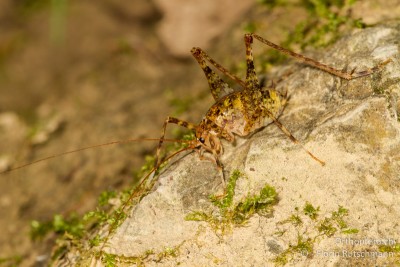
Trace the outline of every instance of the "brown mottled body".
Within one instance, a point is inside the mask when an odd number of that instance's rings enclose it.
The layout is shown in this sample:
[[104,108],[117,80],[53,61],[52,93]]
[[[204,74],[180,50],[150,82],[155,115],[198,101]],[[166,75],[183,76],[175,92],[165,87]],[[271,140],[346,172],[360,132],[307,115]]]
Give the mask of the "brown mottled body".
[[273,89],[262,88],[254,99],[248,95],[246,91],[238,91],[227,95],[218,100],[207,112],[203,119],[197,127],[199,136],[205,138],[206,135],[211,134],[220,136],[231,142],[234,142],[234,134],[241,136],[246,136],[256,130],[273,122],[270,116],[272,114],[276,119],[280,115],[286,102],[286,97]]
[[[324,166],[325,163],[316,157],[303,146],[278,120],[286,102],[286,95],[281,94],[273,88],[262,87],[259,82],[255,71],[251,46],[254,38],[281,52],[294,57],[300,61],[319,69],[348,80],[369,75],[378,70],[390,60],[381,63],[376,67],[359,72],[352,71],[347,72],[330,67],[319,62],[288,50],[270,42],[255,34],[245,34],[246,58],[247,68],[245,81],[241,80],[215,61],[199,48],[192,48],[191,53],[198,62],[206,76],[212,95],[216,102],[212,105],[198,125],[195,125],[176,118],[168,117],[163,126],[162,133],[157,151],[157,156],[156,167],[160,161],[159,155],[161,146],[163,142],[167,124],[174,123],[195,131],[196,138],[190,142],[189,147],[197,151],[202,159],[208,159],[214,161],[222,169],[222,165],[218,157],[223,153],[222,145],[220,139],[223,138],[230,142],[234,141],[235,135],[242,136],[246,136],[255,131],[273,122],[296,144],[300,144],[303,148],[310,156]],[[210,62],[214,67],[230,78],[243,88],[239,90],[234,90],[225,82],[207,65],[206,61]],[[212,154],[212,158],[204,156],[205,151]]]

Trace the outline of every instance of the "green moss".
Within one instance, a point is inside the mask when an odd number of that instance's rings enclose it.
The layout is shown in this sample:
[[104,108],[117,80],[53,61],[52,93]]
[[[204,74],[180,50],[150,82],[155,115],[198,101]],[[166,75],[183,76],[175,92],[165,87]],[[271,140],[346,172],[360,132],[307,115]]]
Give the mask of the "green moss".
[[382,245],[378,246],[379,251],[382,252],[391,252],[398,253],[400,257],[400,243],[397,243],[393,245]]
[[215,196],[210,196],[210,199],[214,205],[218,207],[222,210],[224,211],[232,205],[234,195],[236,186],[236,182],[241,175],[240,171],[236,170],[234,170],[230,177],[230,178],[226,187],[226,192],[224,197],[220,200]]
[[89,239],[89,243],[91,247],[99,246],[104,240],[105,239],[101,238],[99,234],[96,234],[93,238]]
[[[312,257],[314,250],[314,243],[324,238],[328,238],[339,232],[341,233],[350,234],[356,233],[359,231],[354,228],[349,228],[348,224],[345,220],[345,217],[349,214],[348,210],[341,206],[339,206],[337,210],[333,212],[328,216],[318,220],[320,208],[315,208],[311,203],[307,202],[305,203],[302,214],[297,206],[295,209],[295,214],[292,214],[289,218],[277,224],[290,224],[295,227],[291,231],[287,230],[279,232],[279,236],[283,236],[287,233],[292,233],[292,231],[296,231],[298,235],[297,239],[295,243],[290,243],[287,249],[286,249],[273,260],[276,265],[281,266],[286,265],[288,262],[293,260],[296,256],[307,257]],[[309,217],[311,220],[311,225],[303,226],[303,221]]]
[[306,203],[303,209],[305,215],[306,215],[312,219],[313,220],[317,219],[318,213],[320,210],[320,208],[318,207],[316,208],[312,206],[309,202],[306,202]]
[[36,240],[41,239],[49,232],[53,232],[60,235],[68,234],[75,238],[79,238],[83,236],[84,230],[84,226],[82,221],[75,213],[66,219],[61,215],[55,215],[52,221],[40,222],[36,220],[31,221],[31,233],[30,233],[32,240]]
[[359,232],[359,230],[355,228],[351,228],[347,229],[340,231],[344,234],[355,234]]
[[116,258],[117,256],[113,254],[103,253],[102,262],[107,267],[113,267],[118,265],[116,265],[117,261],[116,263]]
[[317,229],[320,233],[329,237],[333,236],[337,231],[337,229],[334,225],[331,219],[327,218],[325,218],[320,224]]
[[118,194],[114,191],[103,191],[105,192],[101,192],[99,197],[98,198],[98,205],[100,206],[104,206],[109,204],[109,200],[116,197],[117,195]]
[[273,205],[277,203],[277,194],[274,188],[268,185],[266,185],[260,192],[259,194],[254,196],[245,198],[244,200],[238,203],[234,209],[234,214],[233,219],[236,224],[242,224],[245,222],[255,213],[266,216],[272,212]]
[[331,216],[327,218],[324,219],[320,224],[318,228],[319,232],[327,236],[332,236],[338,231],[345,234],[351,234],[358,233],[358,229],[353,228],[349,228],[348,224],[345,220],[344,218],[348,216],[348,209],[345,208],[341,206],[339,206],[337,211],[332,212]]
[[287,264],[292,258],[294,254],[299,254],[306,257],[310,255],[311,256],[313,252],[313,248],[314,242],[315,241],[310,238],[305,238],[299,234],[297,238],[297,243],[293,244],[289,244],[289,247],[274,259],[274,263],[278,266],[283,266]]
[[303,223],[303,222],[300,216],[295,214],[292,214],[289,218],[280,223],[281,224],[287,223],[291,223],[293,225],[297,227],[298,226],[302,225]]
[[114,232],[123,222],[127,217],[127,213],[125,211],[122,207],[118,207],[120,208],[115,209],[107,221],[107,223],[109,226],[111,232]]
[[179,245],[175,247],[165,247],[164,250],[158,253],[155,253],[154,250],[146,250],[142,255],[136,256],[130,256],[118,255],[109,253],[101,252],[99,253],[98,257],[105,266],[110,266],[110,267],[123,265],[130,266],[134,265],[135,266],[145,266],[145,261],[149,256],[153,256],[153,262],[160,262],[167,258],[176,258],[179,254],[179,250],[181,245]]
[[157,260],[158,262],[168,257],[174,257],[174,258],[178,256],[179,254],[179,246],[177,247],[165,247],[163,251],[157,254]]
[[[80,257],[77,264],[94,257],[101,259],[106,266],[118,266],[118,261],[123,261],[124,259],[115,255],[105,253],[98,247],[103,247],[111,235],[123,222],[127,217],[128,210],[134,205],[139,202],[142,197],[147,194],[154,181],[146,186],[146,182],[149,177],[150,173],[143,178],[143,182],[130,189],[117,193],[113,191],[106,191],[101,193],[98,199],[98,205],[96,209],[88,212],[82,216],[72,215],[66,219],[60,215],[56,215],[53,220],[47,222],[31,221],[31,236],[33,240],[41,239],[47,234],[51,232],[55,233],[58,237],[51,259],[55,262],[74,247],[79,253]],[[111,204],[110,199],[115,199],[122,204],[115,206]],[[108,233],[105,235],[98,232],[103,229],[107,229]],[[134,262],[132,257],[124,260]]]
[[378,251],[382,253],[386,253],[387,257],[389,257],[391,261],[389,263],[388,261],[388,266],[400,266],[400,243],[396,243],[393,245],[379,245],[378,247]]
[[348,209],[345,208],[341,206],[339,206],[338,211],[336,211],[332,212],[332,220],[336,222],[340,229],[343,229],[348,227],[347,223],[344,221],[344,217],[347,216],[348,216]]
[[214,213],[209,212],[197,211],[188,214],[185,218],[187,220],[208,222],[215,230],[219,230],[224,233],[233,226],[238,226],[243,225],[256,213],[262,216],[269,215],[272,211],[273,206],[277,203],[278,199],[277,194],[274,188],[268,185],[264,186],[257,195],[251,195],[244,198],[240,201],[236,203],[233,201],[235,193],[236,183],[239,178],[242,174],[237,170],[234,170],[230,178],[226,188],[226,194],[221,199],[215,196],[211,196],[210,199],[214,206],[218,208],[218,212]]
[[204,212],[200,211],[195,211],[190,213],[185,216],[185,220],[192,221],[209,221],[211,217],[210,216],[210,215]]

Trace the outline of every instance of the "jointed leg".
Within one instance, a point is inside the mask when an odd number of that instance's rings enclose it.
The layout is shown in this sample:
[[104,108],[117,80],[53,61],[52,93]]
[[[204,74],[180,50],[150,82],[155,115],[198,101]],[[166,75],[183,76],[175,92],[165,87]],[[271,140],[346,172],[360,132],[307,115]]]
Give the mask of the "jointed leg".
[[292,142],[301,146],[313,159],[317,161],[323,166],[325,165],[325,162],[321,160],[315,156],[299,141],[291,134],[287,128],[274,117],[272,113],[269,113],[269,116],[273,121],[280,129],[284,134],[290,138]]
[[204,73],[207,79],[213,98],[217,101],[222,97],[234,91],[233,90],[233,89],[229,87],[229,85],[220,78],[207,64],[204,58],[208,57],[205,52],[198,48],[194,48],[190,51],[194,57],[198,62]]
[[223,169],[224,170],[223,166],[218,157],[218,156],[213,153],[213,157],[208,157],[203,155],[203,151],[201,150],[195,150],[198,152],[200,160],[206,160],[210,161],[215,164],[216,164],[217,168],[220,173],[221,181],[224,189],[225,187],[226,189],[225,177],[224,173]]
[[355,69],[349,72],[337,69],[321,63],[313,59],[309,58],[297,53],[291,51],[273,43],[255,34],[250,35],[265,44],[285,54],[293,57],[299,61],[314,67],[332,74],[345,79],[349,80],[369,75],[377,71],[385,65],[391,61],[391,58],[385,61],[380,63],[379,65],[360,72],[355,72]]
[[194,47],[191,51],[195,58],[201,57],[209,62],[217,69],[234,81],[243,87],[245,87],[245,82],[244,82],[239,78],[233,74],[228,70],[219,64],[214,60],[205,52],[200,48],[196,47]]
[[189,129],[192,130],[193,130],[197,127],[193,124],[173,117],[167,117],[163,125],[160,140],[157,149],[155,163],[155,167],[158,167],[161,161],[160,157],[161,147],[165,137],[166,128],[169,123],[173,123]]
[[255,69],[254,64],[251,45],[253,42],[253,38],[251,34],[245,34],[244,38],[245,42],[246,50],[246,61],[247,65],[246,80],[246,90],[258,90],[261,88],[260,87]]

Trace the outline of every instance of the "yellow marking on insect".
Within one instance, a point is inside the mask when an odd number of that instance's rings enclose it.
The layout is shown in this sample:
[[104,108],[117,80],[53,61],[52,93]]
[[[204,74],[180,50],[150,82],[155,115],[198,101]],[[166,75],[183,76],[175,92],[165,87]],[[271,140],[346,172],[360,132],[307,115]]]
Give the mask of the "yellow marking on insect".
[[236,98],[234,98],[233,101],[233,107],[236,109],[241,110],[245,107],[244,106],[241,99],[238,97]]

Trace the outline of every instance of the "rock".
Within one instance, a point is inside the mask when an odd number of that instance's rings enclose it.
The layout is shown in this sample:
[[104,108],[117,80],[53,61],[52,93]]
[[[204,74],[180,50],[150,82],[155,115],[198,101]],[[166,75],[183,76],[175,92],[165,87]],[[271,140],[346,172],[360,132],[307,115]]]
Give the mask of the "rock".
[[[372,67],[389,58],[393,60],[380,71],[370,76],[347,81],[313,68],[301,65],[294,67],[294,73],[279,83],[276,88],[289,91],[290,100],[280,120],[305,146],[326,163],[323,167],[305,153],[301,146],[295,145],[273,124],[246,139],[238,138],[236,147],[224,142],[225,153],[222,161],[228,174],[232,174],[234,169],[243,173],[237,180],[233,202],[238,203],[258,194],[267,185],[273,186],[279,196],[268,216],[254,213],[243,227],[220,227],[217,223],[228,223],[223,216],[228,216],[210,202],[208,195],[222,193],[219,175],[214,165],[207,161],[201,161],[195,152],[178,160],[162,173],[155,188],[134,208],[131,215],[120,227],[107,244],[105,251],[125,259],[139,259],[148,266],[261,266],[288,263],[292,265],[329,266],[392,265],[400,253],[376,255],[399,239],[400,195],[400,125],[398,119],[400,87],[400,65],[398,60],[400,29],[399,24],[388,24],[353,32],[326,50],[312,56],[320,61],[338,68],[363,70]],[[215,219],[202,221],[189,221],[184,218],[194,211],[202,212]]]

